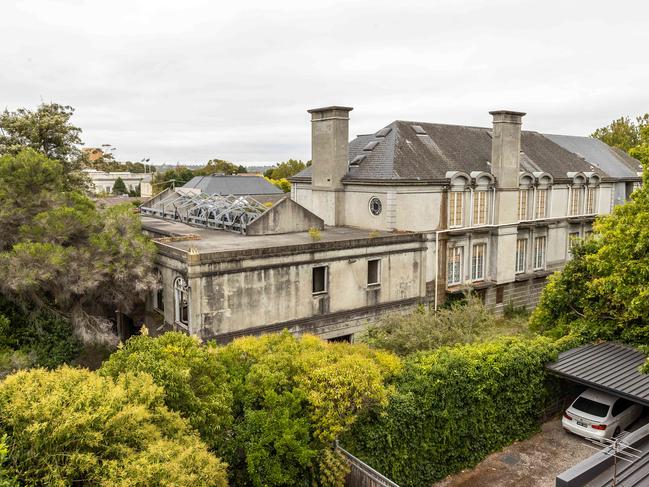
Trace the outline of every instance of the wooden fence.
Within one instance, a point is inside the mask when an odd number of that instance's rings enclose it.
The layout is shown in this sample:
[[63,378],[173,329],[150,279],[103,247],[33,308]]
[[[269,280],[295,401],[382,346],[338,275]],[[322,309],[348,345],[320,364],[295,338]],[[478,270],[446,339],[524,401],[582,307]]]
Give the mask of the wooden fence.
[[336,443],[336,450],[344,456],[351,468],[346,480],[346,487],[400,487],[396,483],[392,481],[366,464],[338,445]]

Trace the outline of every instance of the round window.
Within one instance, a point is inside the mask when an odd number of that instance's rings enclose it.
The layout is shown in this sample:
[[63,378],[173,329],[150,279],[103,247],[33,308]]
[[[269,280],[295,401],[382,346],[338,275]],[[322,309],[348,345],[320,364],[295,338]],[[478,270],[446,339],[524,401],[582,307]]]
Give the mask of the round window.
[[382,209],[382,204],[381,200],[377,197],[372,197],[369,202],[369,209],[372,215],[378,216],[381,213]]

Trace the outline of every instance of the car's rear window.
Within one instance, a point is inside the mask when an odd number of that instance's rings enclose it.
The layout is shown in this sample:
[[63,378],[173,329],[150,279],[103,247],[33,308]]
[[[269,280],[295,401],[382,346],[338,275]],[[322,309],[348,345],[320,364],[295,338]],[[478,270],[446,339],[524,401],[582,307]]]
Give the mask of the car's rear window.
[[601,417],[606,417],[610,406],[605,404],[600,403],[583,397],[579,397],[574,403],[572,407],[575,409],[594,416]]

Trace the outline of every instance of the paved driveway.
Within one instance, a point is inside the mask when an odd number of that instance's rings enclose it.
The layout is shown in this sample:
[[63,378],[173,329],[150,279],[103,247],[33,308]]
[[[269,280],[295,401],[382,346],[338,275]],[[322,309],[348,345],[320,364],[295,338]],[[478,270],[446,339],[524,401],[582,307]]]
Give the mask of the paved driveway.
[[530,439],[513,444],[499,452],[492,454],[474,468],[449,477],[435,484],[434,487],[555,487],[555,476],[596,452],[590,446],[594,445],[579,437],[565,432],[561,427],[560,418],[545,423],[542,427],[542,431]]

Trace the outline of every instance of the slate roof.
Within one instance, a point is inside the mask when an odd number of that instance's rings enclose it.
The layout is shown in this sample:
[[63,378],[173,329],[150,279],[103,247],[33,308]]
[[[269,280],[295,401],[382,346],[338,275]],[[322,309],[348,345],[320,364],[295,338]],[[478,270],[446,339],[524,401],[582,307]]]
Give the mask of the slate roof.
[[639,368],[646,360],[646,355],[635,348],[613,342],[606,342],[597,344],[589,344],[563,352],[559,356],[556,362],[547,365],[547,368],[555,374],[573,381],[620,396],[624,396],[631,400],[649,406],[649,375],[640,373]]
[[589,163],[598,167],[609,176],[617,178],[634,178],[638,177],[637,173],[642,171],[640,163],[638,161],[619,149],[609,146],[600,140],[589,137],[570,136],[562,135],[545,134],[544,136],[566,149],[582,157]]
[[[359,156],[364,156],[355,168],[353,164],[343,180],[349,181],[445,181],[447,171],[480,171],[491,172],[490,167],[492,140],[492,129],[477,127],[404,121],[395,121],[375,134],[360,135],[349,143],[349,161],[359,160]],[[601,142],[580,142],[594,149],[578,155],[562,138],[559,143],[548,136],[534,131],[521,131],[521,169],[531,172],[545,171],[556,179],[566,179],[568,172],[594,172],[603,177],[630,177],[629,167],[639,163],[627,155],[622,156]],[[292,178],[297,181],[308,181],[312,175],[310,166]],[[581,137],[577,139],[596,140]]]
[[210,195],[218,194],[219,195],[259,195],[284,194],[284,192],[260,176],[214,175],[210,176],[196,176],[183,186],[187,188],[197,188]]

